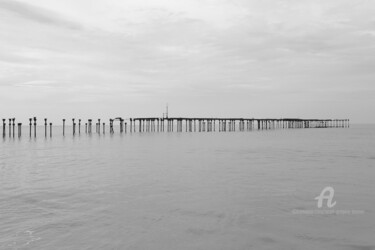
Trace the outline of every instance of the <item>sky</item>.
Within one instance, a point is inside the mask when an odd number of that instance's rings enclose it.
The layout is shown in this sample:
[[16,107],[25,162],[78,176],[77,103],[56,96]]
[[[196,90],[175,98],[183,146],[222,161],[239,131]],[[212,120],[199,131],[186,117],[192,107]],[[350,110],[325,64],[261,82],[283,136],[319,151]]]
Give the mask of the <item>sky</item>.
[[0,0],[0,118],[16,117],[18,121],[27,123],[29,117],[48,118],[50,122],[61,123],[61,118],[106,119],[120,116],[124,118],[150,116],[162,116],[168,102],[169,116],[208,117],[285,118],[349,118],[354,123],[375,123],[375,1],[369,0],[152,0]]

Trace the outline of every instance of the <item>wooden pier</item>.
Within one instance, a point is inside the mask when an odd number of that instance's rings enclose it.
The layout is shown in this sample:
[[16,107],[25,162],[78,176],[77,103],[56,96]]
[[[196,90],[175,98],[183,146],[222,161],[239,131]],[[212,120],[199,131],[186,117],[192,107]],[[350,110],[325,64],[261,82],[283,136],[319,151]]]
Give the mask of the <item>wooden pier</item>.
[[130,118],[130,132],[137,132],[136,127],[138,128],[138,132],[174,132],[172,131],[181,132],[225,132],[246,131],[259,130],[282,129],[311,128],[349,128],[349,119],[310,119],[288,118],[277,119],[269,118],[258,119],[254,118],[198,118],[176,117],[162,118],[149,117],[145,118]]
[[[288,118],[275,119],[273,118],[264,118],[260,119],[254,118],[210,118],[168,117],[164,118],[156,117],[142,117],[125,119],[121,117],[117,117],[109,120],[109,134],[115,134],[114,122],[119,122],[119,133],[143,133],[166,132],[184,132],[188,133],[195,132],[225,132],[265,130],[286,129],[321,128],[349,128],[350,124],[349,119],[310,119]],[[34,125],[34,137],[37,137],[36,122],[38,118],[34,117],[29,119],[29,137],[32,138],[32,125]],[[15,118],[9,118],[9,132],[8,130],[9,137],[15,137]],[[101,127],[101,119],[97,120],[95,133],[100,134],[105,134],[105,123],[103,122]],[[85,125],[85,133],[89,135],[93,133],[92,126],[92,119],[88,119]],[[6,125],[6,119],[2,119],[3,123],[2,130],[3,139],[7,136]],[[76,119],[72,117],[72,135],[76,137]],[[44,118],[44,136],[47,137],[47,118]],[[18,127],[18,137],[21,137],[22,123],[17,123]],[[81,135],[81,119],[78,119],[78,135]],[[63,119],[63,130],[62,135],[65,136],[65,124],[66,119]],[[50,137],[52,137],[52,123],[50,123]]]

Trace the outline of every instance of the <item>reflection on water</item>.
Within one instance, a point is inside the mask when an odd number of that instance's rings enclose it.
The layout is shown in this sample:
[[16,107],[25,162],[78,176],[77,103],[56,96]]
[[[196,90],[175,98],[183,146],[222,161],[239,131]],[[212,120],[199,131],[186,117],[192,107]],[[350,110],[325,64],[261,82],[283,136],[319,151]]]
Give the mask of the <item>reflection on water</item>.
[[[44,138],[44,128],[39,128],[37,139],[28,138],[25,128],[21,139],[4,138],[0,145],[0,249],[289,249],[375,249],[373,238],[375,223],[373,194],[375,171],[375,126],[358,126],[347,129],[313,129],[218,133],[171,133],[96,135],[62,136],[61,127],[55,129],[53,138]],[[364,210],[362,215],[305,215],[292,213],[293,209],[306,210],[318,209],[315,198],[327,185],[335,188],[336,209]]]

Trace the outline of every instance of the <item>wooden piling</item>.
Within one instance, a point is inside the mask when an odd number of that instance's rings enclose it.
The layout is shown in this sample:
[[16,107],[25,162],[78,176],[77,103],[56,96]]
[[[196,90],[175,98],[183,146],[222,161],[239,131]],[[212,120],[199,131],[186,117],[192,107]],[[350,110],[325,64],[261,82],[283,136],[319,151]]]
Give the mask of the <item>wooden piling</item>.
[[44,123],[45,127],[45,137],[47,137],[47,118],[44,118],[45,124]]
[[18,123],[17,126],[18,124],[18,138],[20,138],[22,134],[22,130],[21,132],[22,128],[22,123]]
[[75,134],[75,118],[72,118],[72,123],[73,137]]
[[12,118],[13,134],[13,139],[15,136],[15,118]]
[[12,132],[11,134],[12,127],[11,123],[12,119],[11,118],[7,119],[9,120],[9,138],[11,138],[11,136]]
[[92,119],[88,119],[88,133],[91,134],[92,132]]
[[5,137],[6,129],[6,122],[5,124],[6,120],[7,119],[2,119],[3,123],[3,137]]
[[65,119],[63,119],[63,136],[65,136]]
[[50,136],[52,139],[52,123],[50,123]]
[[34,136],[36,139],[36,130],[37,122],[37,118],[35,117],[33,118],[34,122]]

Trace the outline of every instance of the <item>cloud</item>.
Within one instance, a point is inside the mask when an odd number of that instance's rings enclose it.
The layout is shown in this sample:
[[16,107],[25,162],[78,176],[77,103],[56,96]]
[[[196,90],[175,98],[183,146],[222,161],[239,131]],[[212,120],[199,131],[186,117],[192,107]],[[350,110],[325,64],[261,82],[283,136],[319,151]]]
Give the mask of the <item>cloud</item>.
[[44,80],[33,80],[35,81],[31,81],[19,83],[14,84],[14,86],[21,87],[44,87],[52,87],[57,83],[56,81]]
[[[247,106],[255,107],[266,98],[271,101],[259,106],[259,113],[272,110],[272,100],[281,103],[287,99],[291,114],[302,109],[310,110],[311,101],[304,104],[303,100],[316,100],[315,111],[324,110],[324,102],[331,99],[340,100],[347,96],[351,89],[356,93],[351,102],[373,94],[374,66],[375,19],[371,16],[375,9],[375,3],[364,1],[335,0],[329,1],[285,0],[191,0],[187,1],[147,0],[132,1],[128,0],[99,1],[85,0],[47,0],[19,1],[0,0],[0,40],[0,87],[7,91],[0,103],[27,95],[36,102],[41,97],[45,103],[61,102],[86,104],[87,108],[99,102],[108,108],[113,104],[120,113],[122,104],[134,108],[135,113],[144,111],[143,104],[148,102],[150,110],[155,111],[159,104],[172,100],[185,112],[201,112],[198,103],[218,107],[216,112],[230,110],[226,102],[239,104],[237,112],[248,112]],[[344,114],[350,104],[345,104],[337,110]],[[298,109],[293,109],[293,102],[298,103]],[[278,117],[280,109],[275,109],[275,113]],[[64,111],[63,104],[59,110]]]
[[67,20],[57,13],[48,10],[44,8],[32,5],[28,3],[22,3],[15,0],[0,0],[0,9],[8,11],[16,14],[26,19],[36,22],[48,25],[55,25],[71,29],[80,29],[83,27],[77,23]]

